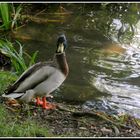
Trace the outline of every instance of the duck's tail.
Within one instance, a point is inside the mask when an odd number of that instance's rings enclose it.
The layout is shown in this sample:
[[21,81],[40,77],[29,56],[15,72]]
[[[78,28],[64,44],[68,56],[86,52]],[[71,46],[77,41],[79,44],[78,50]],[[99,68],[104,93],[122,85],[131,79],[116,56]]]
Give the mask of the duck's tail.
[[23,92],[17,93],[19,92],[12,92],[14,93],[7,94],[3,93],[5,94],[2,94],[2,97],[8,98],[12,98],[16,99],[22,96],[23,96],[24,93]]

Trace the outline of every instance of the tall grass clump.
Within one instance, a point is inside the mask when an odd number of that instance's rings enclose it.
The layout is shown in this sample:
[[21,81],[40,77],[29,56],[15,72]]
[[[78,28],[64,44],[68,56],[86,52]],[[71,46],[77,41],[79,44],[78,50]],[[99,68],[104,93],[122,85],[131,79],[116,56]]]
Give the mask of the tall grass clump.
[[13,5],[15,4],[9,3],[0,3],[0,17],[2,20],[2,25],[0,27],[1,30],[11,30],[9,29],[13,30],[14,27],[17,27],[17,20],[19,16],[20,12],[22,8],[21,3],[17,8]]
[[[29,67],[35,63],[35,61],[38,51],[37,51],[31,56],[27,53],[23,51],[23,48],[21,44],[19,43],[21,42],[16,41],[17,45],[18,43],[19,51],[16,50],[14,46],[10,41],[2,39],[0,39],[0,51],[8,57],[10,58],[12,65],[12,66],[15,70],[18,75],[20,75],[22,73]],[[24,58],[25,56],[27,60],[25,62],[25,58]]]

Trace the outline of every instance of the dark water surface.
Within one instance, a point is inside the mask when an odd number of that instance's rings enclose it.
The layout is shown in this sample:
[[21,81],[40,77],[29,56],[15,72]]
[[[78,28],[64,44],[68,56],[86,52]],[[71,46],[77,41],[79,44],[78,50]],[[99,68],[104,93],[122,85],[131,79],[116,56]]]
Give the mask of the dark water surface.
[[[83,14],[78,14],[74,13],[65,15],[61,13],[53,14],[47,13],[41,16],[44,18],[62,20],[62,22],[55,23],[49,22],[47,24],[31,22],[24,27],[18,30],[14,37],[22,41],[24,48],[27,52],[31,54],[37,50],[39,50],[38,57],[38,61],[43,61],[52,59],[56,48],[56,41],[59,34],[63,33],[66,35],[68,42],[68,47],[66,51],[67,59],[70,68],[70,72],[68,77],[62,86],[53,93],[58,98],[68,102],[73,102],[82,103],[83,107],[89,109],[95,108],[101,111],[105,111],[109,113],[124,113],[126,112],[132,115],[140,118],[140,61],[139,34],[140,24],[139,19],[135,25],[136,32],[134,32],[132,40],[126,41],[127,35],[124,37],[125,39],[120,41],[119,39],[123,39],[119,35],[120,28],[122,28],[122,24],[119,19],[112,17],[112,22],[110,25],[110,30],[100,29],[101,25],[105,25],[96,19],[102,18],[102,21],[105,15],[102,15],[101,11],[96,12],[95,14],[92,10]],[[128,24],[124,24],[123,29],[128,28]],[[94,24],[97,20],[98,24]],[[98,29],[97,25],[100,27]]]

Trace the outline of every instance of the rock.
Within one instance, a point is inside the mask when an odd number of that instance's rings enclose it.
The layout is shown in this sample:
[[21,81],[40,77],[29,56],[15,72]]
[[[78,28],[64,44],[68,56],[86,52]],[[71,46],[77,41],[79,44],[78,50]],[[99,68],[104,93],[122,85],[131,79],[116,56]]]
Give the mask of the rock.
[[108,129],[104,127],[101,129],[101,130],[104,135],[109,134],[113,133],[112,132],[112,129]]
[[95,130],[97,130],[97,127],[95,126],[91,126],[90,129]]
[[84,127],[79,127],[79,129],[84,130],[88,129]]

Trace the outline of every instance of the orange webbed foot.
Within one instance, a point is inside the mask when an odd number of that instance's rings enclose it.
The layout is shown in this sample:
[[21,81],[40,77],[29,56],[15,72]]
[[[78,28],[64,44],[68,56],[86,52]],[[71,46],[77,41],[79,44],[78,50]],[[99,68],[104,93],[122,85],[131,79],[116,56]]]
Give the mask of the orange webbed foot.
[[36,100],[36,105],[42,105],[43,103],[42,99],[41,101],[39,97],[37,97]]
[[42,108],[48,110],[50,110],[53,109],[51,110],[56,109],[56,105],[48,102],[46,101],[46,97],[43,97],[42,100],[43,101]]

